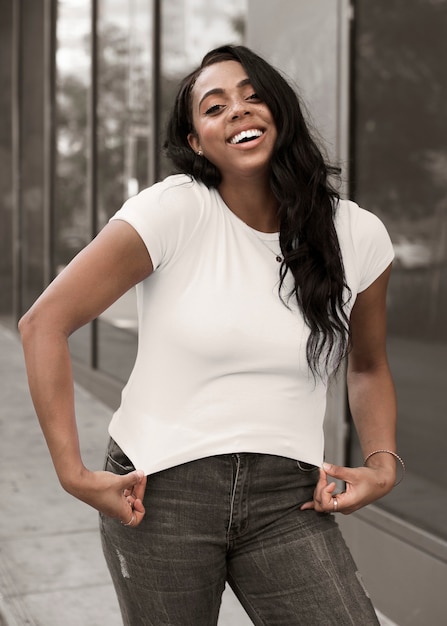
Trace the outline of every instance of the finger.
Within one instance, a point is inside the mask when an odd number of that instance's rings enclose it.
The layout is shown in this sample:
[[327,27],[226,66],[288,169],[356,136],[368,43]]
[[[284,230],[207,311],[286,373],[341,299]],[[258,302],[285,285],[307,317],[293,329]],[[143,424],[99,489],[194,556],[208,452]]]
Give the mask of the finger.
[[136,499],[134,503],[133,504],[133,508],[136,513],[141,515],[144,516],[145,512],[145,508],[143,503],[141,499]]
[[319,479],[315,487],[315,490],[322,490],[327,487],[328,483],[326,472],[321,468],[319,468]]
[[338,499],[334,507],[334,498],[335,500],[334,492],[336,488],[336,484],[333,482],[331,482],[324,491],[322,495],[321,502],[321,507],[324,512],[333,512],[336,507],[338,507]]
[[129,518],[127,518],[123,520],[121,520],[121,524],[124,526],[132,526],[132,525],[135,521],[135,512],[134,514],[132,507],[130,510]]
[[[326,474],[322,468],[320,468],[319,479],[315,487],[314,494],[314,499],[303,504],[299,509],[304,510],[314,509],[321,512],[323,509],[322,504],[324,497],[325,490],[329,487]],[[334,483],[330,489],[336,488]]]
[[121,479],[123,492],[127,490],[129,491],[129,493],[133,492],[136,485],[140,483],[145,477],[143,470],[135,470],[126,474],[121,476]]
[[130,494],[130,495],[124,497],[129,505],[133,507],[136,499],[134,495]]
[[349,482],[349,479],[352,478],[353,470],[354,469],[346,467],[340,466],[324,462],[323,465],[323,469],[325,473],[334,478],[341,480],[345,482]]
[[145,508],[142,501],[144,495],[147,479],[143,471],[139,470],[136,470],[126,475],[122,476],[122,483],[121,487],[123,491],[123,495],[128,506],[125,513],[123,514],[125,519],[121,519],[121,523],[127,527],[135,527],[141,522],[145,514]]
[[140,499],[135,499],[132,503],[128,503],[127,511],[123,514],[125,518],[120,520],[122,524],[127,527],[134,527],[138,526],[141,522],[145,515],[145,507]]
[[308,510],[315,509],[315,502],[313,501],[309,501],[305,503],[300,507],[300,510]]
[[126,527],[130,527],[134,526],[137,520],[136,515],[132,508],[130,518],[128,521],[125,521],[121,520],[121,524]]
[[147,477],[142,471],[141,474],[139,478],[139,481],[134,485],[133,490],[133,496],[134,494],[136,500],[140,500],[141,501],[143,500],[146,488],[147,481]]
[[327,502],[328,497],[331,497],[334,490],[336,486],[336,483],[332,481],[328,482],[326,473],[322,470],[320,470],[320,479],[317,484],[315,490],[315,495],[317,500],[326,500]]
[[123,494],[126,499],[130,497],[135,498],[143,498],[146,485],[146,477],[144,473],[140,470],[135,470],[125,475],[121,476],[121,489]]
[[321,489],[315,491],[314,498],[314,507],[317,512],[323,512],[325,513],[332,512],[334,507],[333,502],[333,493],[336,487],[336,483],[332,482]]

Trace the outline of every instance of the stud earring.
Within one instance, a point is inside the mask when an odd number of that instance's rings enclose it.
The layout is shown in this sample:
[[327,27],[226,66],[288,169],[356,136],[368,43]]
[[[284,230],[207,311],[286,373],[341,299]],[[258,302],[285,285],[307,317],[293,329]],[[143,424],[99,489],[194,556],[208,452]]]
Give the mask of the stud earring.
[[196,154],[198,155],[196,156],[202,157],[203,155],[203,154],[202,150],[198,150]]

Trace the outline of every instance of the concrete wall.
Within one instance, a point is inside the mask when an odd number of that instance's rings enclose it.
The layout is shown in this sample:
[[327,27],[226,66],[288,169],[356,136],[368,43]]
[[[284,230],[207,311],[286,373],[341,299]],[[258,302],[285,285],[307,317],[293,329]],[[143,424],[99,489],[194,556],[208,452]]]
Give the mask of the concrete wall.
[[343,161],[347,159],[346,129],[348,94],[347,30],[349,26],[349,5],[347,0],[282,0],[267,3],[250,0],[247,22],[247,44],[264,56],[291,79],[296,84],[309,111],[311,120],[318,129],[327,146],[330,158]]

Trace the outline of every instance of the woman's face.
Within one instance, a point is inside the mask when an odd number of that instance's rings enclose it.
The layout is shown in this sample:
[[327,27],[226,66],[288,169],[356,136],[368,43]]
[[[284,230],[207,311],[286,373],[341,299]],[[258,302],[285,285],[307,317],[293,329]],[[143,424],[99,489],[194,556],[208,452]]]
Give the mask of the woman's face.
[[238,178],[250,176],[268,176],[270,160],[277,137],[276,127],[269,109],[258,97],[253,88],[242,65],[235,61],[223,61],[207,67],[200,74],[192,90],[192,108],[194,131],[187,137],[191,147],[195,152],[202,151],[204,156],[218,168],[224,182],[233,177]]

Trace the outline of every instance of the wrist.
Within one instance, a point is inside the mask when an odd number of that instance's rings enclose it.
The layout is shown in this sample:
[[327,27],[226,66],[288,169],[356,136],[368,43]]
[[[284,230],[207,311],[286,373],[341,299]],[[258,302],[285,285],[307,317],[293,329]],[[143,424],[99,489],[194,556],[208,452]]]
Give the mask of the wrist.
[[76,496],[82,490],[82,486],[90,473],[80,460],[76,465],[70,464],[63,467],[57,470],[57,473],[59,481],[64,490],[70,494]]
[[396,486],[403,480],[406,470],[405,464],[402,458],[394,451],[386,449],[379,449],[371,452],[365,457],[363,465],[372,469],[380,470],[388,474],[389,476],[393,476],[393,482],[397,474],[397,468],[400,463],[401,470],[401,477],[391,486]]

